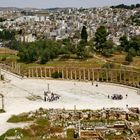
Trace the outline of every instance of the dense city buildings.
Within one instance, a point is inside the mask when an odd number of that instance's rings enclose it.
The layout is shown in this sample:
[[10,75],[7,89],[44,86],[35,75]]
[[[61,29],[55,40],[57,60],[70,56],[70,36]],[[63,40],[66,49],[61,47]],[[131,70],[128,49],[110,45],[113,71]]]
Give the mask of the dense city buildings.
[[102,25],[106,26],[109,32],[108,40],[109,39],[113,40],[114,43],[119,44],[119,38],[124,35],[130,36],[139,35],[140,33],[140,26],[132,22],[132,17],[136,15],[140,12],[140,8],[129,9],[119,8],[101,7],[103,8],[91,8],[87,9],[79,8],[57,8],[44,10],[38,9],[23,9],[11,8],[11,10],[7,8],[8,9],[0,9],[0,17],[4,19],[7,19],[2,22],[0,22],[0,25],[6,29],[19,31],[19,34],[16,35],[17,40],[28,42],[32,42],[38,39],[44,38],[49,39],[54,39],[58,40],[70,37],[74,37],[76,41],[79,36],[81,30],[84,24],[87,28],[88,36],[88,40],[92,39],[94,36],[97,28]]

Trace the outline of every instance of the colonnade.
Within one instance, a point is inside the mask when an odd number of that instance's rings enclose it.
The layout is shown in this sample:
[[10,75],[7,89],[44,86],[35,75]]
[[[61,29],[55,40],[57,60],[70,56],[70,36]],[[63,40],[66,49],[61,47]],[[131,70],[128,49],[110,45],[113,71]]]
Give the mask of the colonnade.
[[21,70],[20,65],[15,62],[12,62],[11,65],[11,71],[15,73],[20,75],[21,74]]
[[1,104],[1,108],[0,109],[4,110],[4,98],[3,94],[0,94],[0,96],[2,100]]
[[60,74],[62,76],[58,78],[73,80],[93,81],[108,82],[114,83],[118,83],[133,86],[140,87],[140,73],[135,71],[124,70],[116,69],[105,69],[99,68],[101,69],[87,68],[71,68],[63,67],[65,68],[55,67],[31,67],[33,68],[29,68],[27,73],[27,77],[32,78],[52,78],[54,73]]

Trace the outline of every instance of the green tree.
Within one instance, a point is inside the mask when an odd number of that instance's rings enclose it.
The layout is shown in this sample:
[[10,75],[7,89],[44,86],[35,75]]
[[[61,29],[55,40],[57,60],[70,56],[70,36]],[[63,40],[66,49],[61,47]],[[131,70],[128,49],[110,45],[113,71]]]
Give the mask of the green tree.
[[47,63],[50,59],[50,52],[47,48],[42,54],[41,56],[40,63],[43,64]]
[[135,49],[131,47],[128,52],[129,53],[130,53],[134,58],[137,54]]
[[87,48],[86,47],[87,43],[83,40],[81,40],[77,47],[77,52],[76,53],[78,58],[83,58],[81,59],[86,58],[89,56],[89,52]]
[[120,36],[119,42],[120,40],[120,45],[123,51],[124,51],[128,52],[130,47],[130,45],[128,39],[126,35],[125,35],[121,37]]
[[87,31],[86,26],[83,26],[81,33],[81,39],[85,41],[86,42],[87,42],[88,36],[88,35]]
[[103,44],[106,42],[108,34],[106,28],[104,26],[100,26],[96,31],[95,35],[96,49],[100,51],[102,51],[103,47]]
[[140,50],[140,36],[135,36],[131,38],[130,42],[130,46],[136,50],[138,56],[140,54],[138,53]]
[[114,44],[111,40],[107,40],[106,42],[102,44],[102,49],[103,47],[102,54],[107,57],[108,57],[112,56],[114,45]]

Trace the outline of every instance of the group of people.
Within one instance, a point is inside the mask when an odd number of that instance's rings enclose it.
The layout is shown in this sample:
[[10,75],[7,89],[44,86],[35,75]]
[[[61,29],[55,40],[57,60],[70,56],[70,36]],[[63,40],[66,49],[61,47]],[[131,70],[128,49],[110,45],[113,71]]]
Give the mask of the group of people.
[[44,92],[44,100],[45,102],[48,101],[50,102],[58,100],[60,97],[59,95],[55,94],[52,92]]
[[[114,100],[122,100],[123,98],[124,97],[120,94],[113,94],[110,98],[110,95],[108,95],[108,99],[112,98],[110,99]],[[126,99],[128,97],[127,93],[126,95]]]

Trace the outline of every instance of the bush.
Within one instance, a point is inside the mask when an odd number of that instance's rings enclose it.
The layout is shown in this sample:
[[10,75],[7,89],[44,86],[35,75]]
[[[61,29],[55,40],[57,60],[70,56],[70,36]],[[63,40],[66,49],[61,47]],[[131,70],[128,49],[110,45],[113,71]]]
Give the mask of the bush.
[[75,134],[74,129],[67,129],[67,138],[69,139],[73,139]]
[[60,72],[55,72],[53,73],[52,73],[51,77],[54,78],[62,78],[62,73]]
[[0,60],[5,61],[6,61],[6,57],[4,57]]
[[116,66],[112,63],[107,63],[103,65],[102,68],[104,68],[111,69],[115,67]]
[[133,61],[133,57],[131,53],[128,53],[125,59],[127,62],[132,62]]
[[130,48],[129,50],[129,54],[131,54],[134,58],[137,54],[137,53],[135,49],[134,48]]
[[14,115],[10,118],[9,118],[7,122],[15,123],[22,122],[33,121],[33,119],[32,118],[28,118],[28,116],[27,115],[23,116],[18,116]]

